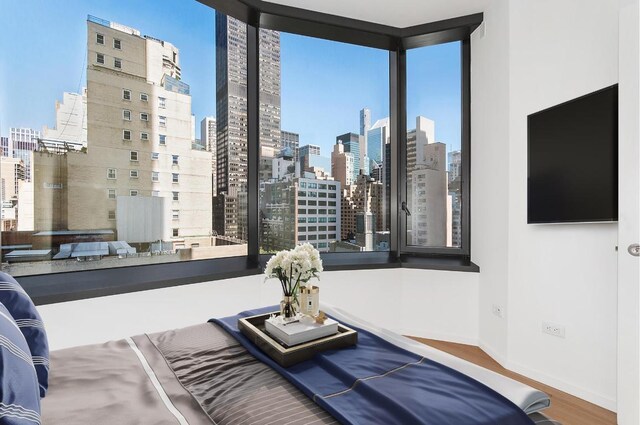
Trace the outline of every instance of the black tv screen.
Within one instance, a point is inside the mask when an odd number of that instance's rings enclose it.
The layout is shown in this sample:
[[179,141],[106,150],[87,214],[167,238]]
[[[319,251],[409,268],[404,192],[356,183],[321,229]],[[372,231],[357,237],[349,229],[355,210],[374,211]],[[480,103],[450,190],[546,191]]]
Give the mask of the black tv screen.
[[614,85],[528,116],[528,223],[556,223],[618,221],[618,86]]

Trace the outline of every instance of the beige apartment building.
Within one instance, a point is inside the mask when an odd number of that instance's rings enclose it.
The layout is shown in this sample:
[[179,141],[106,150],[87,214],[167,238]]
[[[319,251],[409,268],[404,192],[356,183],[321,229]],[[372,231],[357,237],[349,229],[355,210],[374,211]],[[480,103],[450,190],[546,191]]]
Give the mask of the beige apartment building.
[[340,181],[343,188],[347,187],[353,183],[354,167],[354,157],[353,153],[345,152],[344,145],[339,140],[334,146],[331,155],[331,173],[335,180]]
[[[140,34],[138,30],[89,16],[87,26],[87,152],[67,152],[61,155],[42,152],[36,153],[35,215],[35,230],[76,230],[109,229],[117,231],[117,238],[131,243],[141,243],[162,240],[174,242],[174,247],[211,246],[211,153],[192,149],[192,120],[190,88],[181,79],[179,50],[170,43]],[[149,232],[140,232],[141,227],[149,228]]]
[[342,192],[341,207],[341,239],[347,239],[350,233],[355,235],[357,228],[357,215],[367,212],[374,214],[375,224],[374,232],[383,229],[384,212],[384,186],[382,182],[370,180],[367,175],[359,175],[355,183],[344,187]]

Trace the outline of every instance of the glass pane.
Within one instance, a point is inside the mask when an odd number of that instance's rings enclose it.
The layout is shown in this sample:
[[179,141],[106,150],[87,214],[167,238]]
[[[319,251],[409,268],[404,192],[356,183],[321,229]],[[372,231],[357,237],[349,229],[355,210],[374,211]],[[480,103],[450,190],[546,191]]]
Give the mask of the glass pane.
[[406,235],[407,245],[427,247],[460,247],[462,234],[461,221],[462,201],[461,194],[461,161],[463,153],[461,147],[461,42],[444,44],[414,49],[407,51],[407,126],[406,200],[408,212],[406,223]]
[[[23,34],[19,37],[0,37],[0,47],[5,54],[0,71],[4,80],[13,82],[0,92],[2,116],[2,269],[16,276],[159,263],[241,255],[246,255],[246,125],[246,67],[245,26],[194,0],[181,2],[157,1],[151,9],[146,3],[121,0],[103,3],[76,1],[72,7],[59,7],[58,2],[14,2],[3,7],[3,30]],[[37,58],[48,66],[23,66]],[[43,39],[52,48],[41,49]]]
[[389,250],[389,177],[390,173],[389,122],[388,52],[375,49],[284,33],[260,30],[260,153],[260,248],[263,253],[294,247],[298,243],[309,242],[322,252],[349,252]]

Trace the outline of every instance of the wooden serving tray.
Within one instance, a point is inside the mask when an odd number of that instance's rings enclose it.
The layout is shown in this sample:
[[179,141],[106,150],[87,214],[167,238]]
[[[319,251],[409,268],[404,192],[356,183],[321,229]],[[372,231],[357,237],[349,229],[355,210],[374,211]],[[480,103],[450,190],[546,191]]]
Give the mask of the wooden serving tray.
[[271,358],[283,367],[288,367],[309,359],[313,357],[316,353],[327,350],[343,348],[357,344],[357,331],[339,323],[337,334],[306,342],[292,347],[288,347],[272,337],[266,332],[264,323],[272,314],[279,315],[279,312],[275,312],[243,318],[238,320],[238,329],[253,343]]

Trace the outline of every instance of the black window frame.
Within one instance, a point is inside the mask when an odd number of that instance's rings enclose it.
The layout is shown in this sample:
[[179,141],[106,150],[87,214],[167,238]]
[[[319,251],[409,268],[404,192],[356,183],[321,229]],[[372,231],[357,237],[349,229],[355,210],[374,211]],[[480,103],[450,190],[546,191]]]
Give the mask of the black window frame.
[[[258,49],[260,28],[387,50],[389,54],[389,111],[391,135],[391,177],[390,200],[391,234],[390,251],[350,253],[322,253],[325,270],[343,270],[408,267],[475,272],[480,270],[470,259],[470,34],[483,22],[483,14],[479,13],[405,28],[394,27],[256,0],[196,0],[222,13],[233,17],[247,24],[248,205],[248,217],[249,229],[246,256],[196,260],[160,264],[131,266],[24,276],[16,277],[38,305],[153,289],[185,284],[259,274],[270,256],[259,254],[259,218],[258,214],[259,162],[259,54]],[[406,139],[406,53],[408,49],[444,43],[453,41],[462,42],[462,203],[462,247],[458,249],[427,249],[406,245],[403,223],[406,217],[400,207],[406,182],[401,173],[407,149],[399,142]]]

